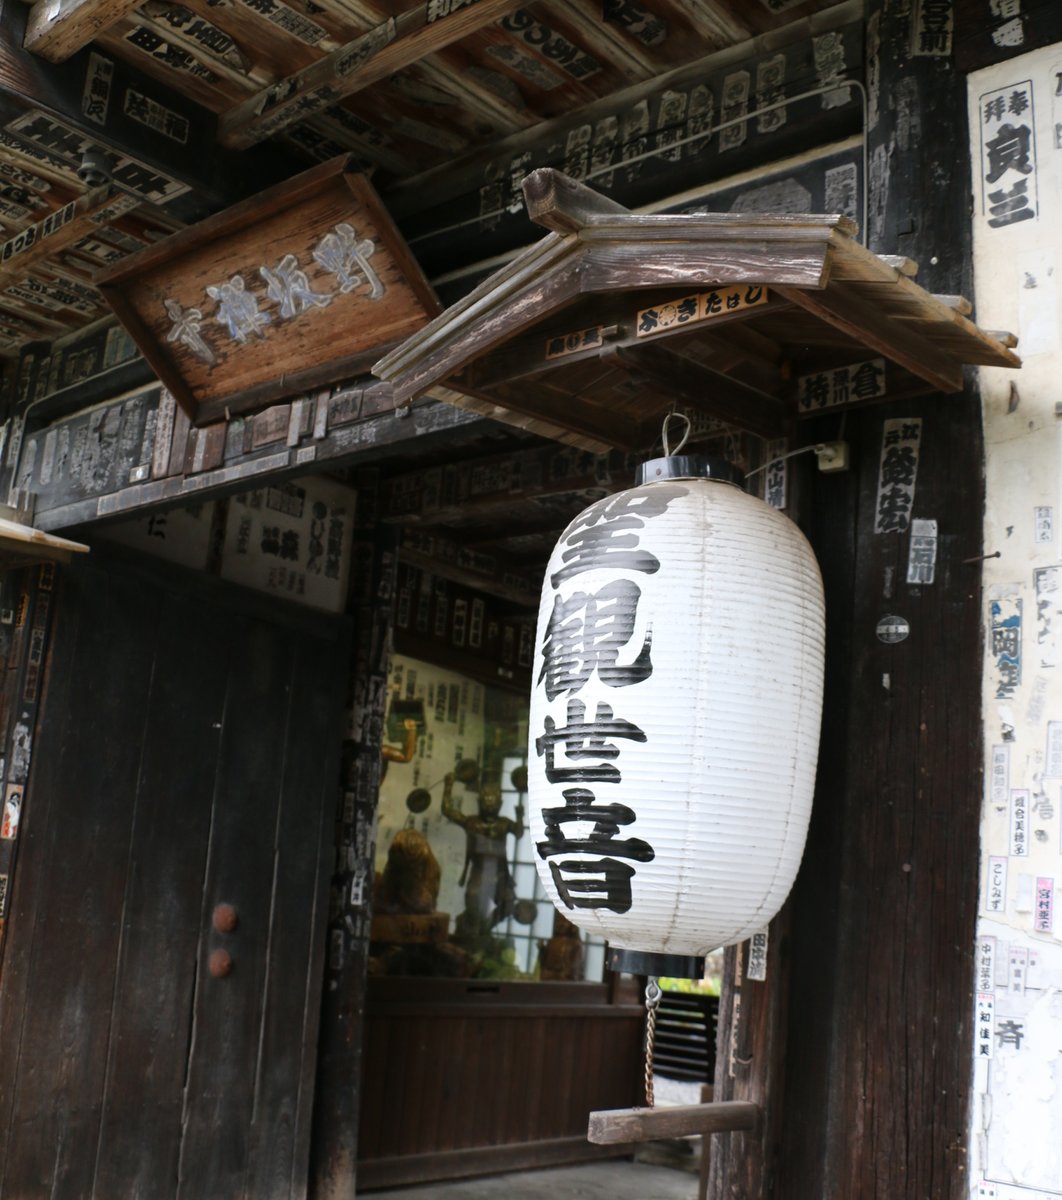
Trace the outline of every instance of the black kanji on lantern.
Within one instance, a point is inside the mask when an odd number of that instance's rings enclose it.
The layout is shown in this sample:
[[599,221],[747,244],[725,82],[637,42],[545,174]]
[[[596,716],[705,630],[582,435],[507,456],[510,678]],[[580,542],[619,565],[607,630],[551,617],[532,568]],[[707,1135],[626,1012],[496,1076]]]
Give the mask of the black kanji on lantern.
[[601,682],[610,687],[627,687],[647,679],[652,674],[651,649],[651,629],[646,632],[642,645],[631,662],[620,665],[619,658],[634,634],[637,604],[642,592],[634,582],[620,579],[607,584],[596,593],[576,592],[570,598],[556,597],[543,642],[543,662],[537,683],[544,683],[547,697],[552,700],[565,693],[576,693],[596,671]]
[[[545,837],[535,845],[542,858],[565,853],[607,854],[611,857],[642,862],[652,861],[656,854],[648,843],[638,838],[618,838],[621,828],[635,822],[636,814],[629,806],[615,802],[598,804],[594,792],[584,788],[568,788],[562,792],[565,801],[564,806],[542,809]],[[567,823],[591,827],[589,831],[575,832],[564,830]]]
[[655,573],[660,567],[659,559],[647,550],[640,549],[638,531],[644,528],[645,521],[663,514],[673,500],[689,493],[686,487],[662,484],[653,488],[628,491],[593,505],[571,523],[564,535],[565,550],[561,554],[562,567],[550,576],[551,585],[556,588],[569,579],[583,572],[604,567],[650,574]]
[[631,881],[636,871],[629,864],[609,858],[596,860],[575,860],[553,861],[549,863],[551,875],[558,894],[567,908],[608,909],[617,913],[628,912],[632,904]]
[[[630,807],[617,803],[598,804],[593,792],[580,788],[564,790],[564,806],[543,810],[545,837],[535,845],[541,858],[550,858],[550,872],[560,898],[568,908],[607,909],[619,913],[629,911],[632,902],[631,883],[635,870],[626,860],[646,863],[656,857],[653,848],[641,838],[618,838],[622,827],[633,823],[637,816]],[[552,859],[567,853],[604,855],[599,858]],[[567,824],[582,826],[577,830],[565,830]]]
[[[545,733],[535,741],[537,755],[545,757],[546,777],[550,783],[620,782],[620,771],[614,764],[620,753],[618,746],[608,739],[625,739],[642,743],[647,740],[645,732],[632,722],[615,718],[611,706],[598,701],[594,718],[587,721],[585,704],[579,699],[569,699],[567,707],[567,725],[559,726],[549,715],[545,719]],[[556,766],[557,748],[562,749],[567,762],[579,765],[564,767]]]

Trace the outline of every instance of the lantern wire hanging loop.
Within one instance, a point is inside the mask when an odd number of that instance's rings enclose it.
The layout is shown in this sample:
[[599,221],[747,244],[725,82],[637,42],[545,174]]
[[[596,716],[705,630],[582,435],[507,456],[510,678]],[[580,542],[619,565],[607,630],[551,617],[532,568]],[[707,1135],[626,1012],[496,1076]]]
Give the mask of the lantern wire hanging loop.
[[657,1014],[662,995],[662,991],[655,975],[647,977],[645,1002],[647,1013],[645,1049],[645,1094],[646,1106],[652,1108],[655,1104],[653,1076],[654,1072],[654,1051]]
[[[688,416],[673,410],[664,417],[662,429],[662,443],[665,457],[677,456],[690,437],[692,430],[692,423]],[[685,422],[685,432],[673,451],[669,445],[669,423],[675,419]]]

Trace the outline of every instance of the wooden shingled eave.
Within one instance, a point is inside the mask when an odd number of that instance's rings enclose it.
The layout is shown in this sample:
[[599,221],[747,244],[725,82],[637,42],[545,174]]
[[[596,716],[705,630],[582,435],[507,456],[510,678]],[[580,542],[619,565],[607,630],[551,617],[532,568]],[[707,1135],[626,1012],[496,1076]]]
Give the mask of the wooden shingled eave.
[[[803,326],[820,330],[820,370],[880,356],[899,370],[900,391],[961,391],[964,364],[1020,367],[1011,335],[982,331],[967,316],[971,305],[961,297],[932,295],[911,279],[918,266],[901,258],[877,256],[855,240],[856,225],[841,215],[711,213],[637,215],[555,170],[540,169],[523,181],[529,215],[551,232],[372,367],[392,385],[396,407],[441,384],[482,411],[486,405],[510,419],[538,420],[585,439],[631,445],[632,430],[619,427],[637,414],[617,412],[605,392],[579,390],[570,369],[592,357],[631,372],[631,379],[647,381],[647,417],[672,367],[677,398],[700,382],[720,399],[719,419],[771,437],[796,415],[796,381],[765,391],[746,377],[761,366],[745,357],[744,379],[681,354],[691,338],[717,342],[725,327],[755,339],[769,314],[787,306],[800,313]],[[677,303],[684,290],[722,289],[739,285],[766,289],[769,302],[695,324],[658,329],[650,338],[635,334],[634,321],[651,302]],[[596,345],[553,362],[534,343],[561,330],[560,314],[573,307],[571,328],[600,321]],[[571,403],[568,412],[556,400],[567,386]],[[711,404],[698,397],[697,407],[708,412]],[[616,324],[619,303],[627,307]]]
[[[374,374],[391,383],[396,407],[404,407],[435,383],[444,383],[468,362],[511,336],[516,331],[550,314],[579,295],[579,278],[572,269],[581,253],[578,239],[553,233],[534,244],[371,366]],[[541,296],[541,286],[544,279],[557,280],[548,297]]]

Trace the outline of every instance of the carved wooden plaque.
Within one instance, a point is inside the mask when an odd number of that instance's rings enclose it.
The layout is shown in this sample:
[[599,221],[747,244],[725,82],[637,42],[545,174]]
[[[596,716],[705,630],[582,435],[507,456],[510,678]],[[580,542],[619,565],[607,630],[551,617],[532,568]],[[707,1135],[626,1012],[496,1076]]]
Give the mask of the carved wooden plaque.
[[435,295],[367,180],[352,171],[347,156],[327,162],[120,262],[97,278],[98,285],[161,380],[197,424],[269,404],[282,397],[362,372],[387,348],[410,335],[440,311]]

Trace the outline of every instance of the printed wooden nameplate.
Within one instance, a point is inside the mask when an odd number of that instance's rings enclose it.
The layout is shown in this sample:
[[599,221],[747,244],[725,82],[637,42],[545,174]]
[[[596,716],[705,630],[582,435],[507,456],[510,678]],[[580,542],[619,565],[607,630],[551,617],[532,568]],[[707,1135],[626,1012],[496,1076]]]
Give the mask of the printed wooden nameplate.
[[639,338],[666,332],[762,304],[766,304],[769,298],[768,288],[756,285],[743,285],[732,287],[718,288],[688,296],[678,300],[638,310],[636,320],[636,333]]
[[126,259],[97,278],[98,285],[150,364],[194,422],[201,424],[358,373],[385,349],[413,333],[440,311],[434,293],[366,178],[351,171],[351,158],[342,156],[239,204]]

